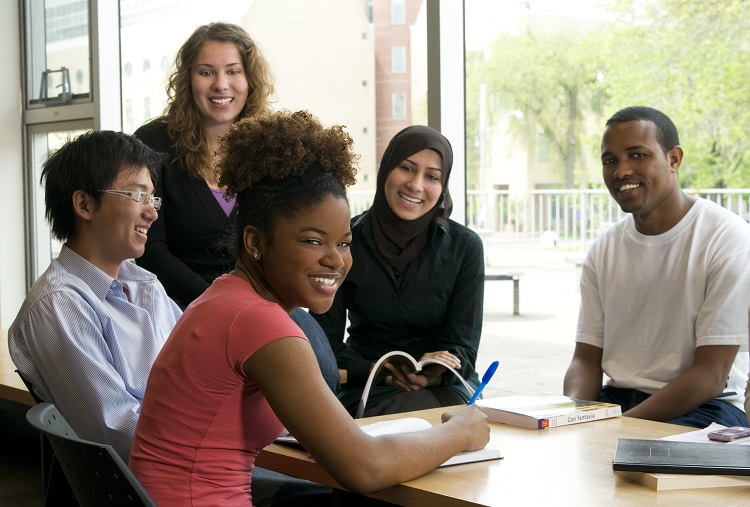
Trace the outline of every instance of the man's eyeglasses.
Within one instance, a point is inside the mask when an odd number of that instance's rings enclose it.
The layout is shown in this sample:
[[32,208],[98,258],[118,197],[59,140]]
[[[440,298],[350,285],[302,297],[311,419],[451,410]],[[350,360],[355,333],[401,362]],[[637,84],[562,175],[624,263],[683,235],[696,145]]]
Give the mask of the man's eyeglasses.
[[121,190],[111,190],[99,189],[100,192],[124,196],[145,206],[151,204],[155,210],[159,210],[161,206],[162,200],[160,197],[156,197],[145,192],[132,192]]

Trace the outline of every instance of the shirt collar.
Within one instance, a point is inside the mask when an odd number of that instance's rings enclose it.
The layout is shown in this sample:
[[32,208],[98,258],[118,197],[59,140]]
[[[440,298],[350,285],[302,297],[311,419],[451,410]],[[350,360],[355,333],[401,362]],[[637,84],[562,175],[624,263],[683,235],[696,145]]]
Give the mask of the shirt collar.
[[[104,300],[111,286],[114,279],[100,269],[65,245],[63,245],[57,260],[63,268],[86,283],[96,295],[99,299]],[[128,261],[123,261],[120,266],[119,275],[117,280],[121,283],[130,281],[135,282],[147,281],[156,279],[155,275],[143,269]]]

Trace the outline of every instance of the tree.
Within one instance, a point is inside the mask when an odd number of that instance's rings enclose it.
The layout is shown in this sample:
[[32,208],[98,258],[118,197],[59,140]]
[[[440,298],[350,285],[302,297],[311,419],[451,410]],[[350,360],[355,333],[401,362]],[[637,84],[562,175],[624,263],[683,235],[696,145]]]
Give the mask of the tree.
[[[526,147],[532,146],[540,132],[548,139],[553,158],[561,168],[561,181],[570,189],[585,183],[585,161],[598,160],[598,146],[605,119],[624,106],[647,105],[664,111],[677,125],[686,155],[681,172],[683,186],[695,188],[750,188],[750,94],[746,91],[750,80],[750,0],[610,0],[609,7],[612,20],[582,34],[574,29],[543,34],[527,28],[518,35],[500,34],[486,53],[467,56],[467,130],[476,137],[478,131],[476,94],[480,83],[486,83],[490,98],[487,105],[490,124],[509,109],[522,109],[524,116],[515,132],[518,140]],[[477,165],[476,147],[469,141],[467,150],[471,167]]]
[[612,111],[630,105],[648,105],[662,110],[672,118],[680,132],[680,140],[686,154],[682,169],[683,186],[697,188],[750,187],[750,99],[747,88],[750,77],[750,2],[742,0],[645,0],[637,2],[620,0],[612,3],[615,22],[603,32],[601,47],[606,56],[607,90]]
[[[524,116],[517,122],[516,136],[527,146],[535,143],[537,134],[542,133],[548,141],[553,159],[562,167],[561,178],[568,189],[576,186],[576,172],[582,156],[582,138],[586,135],[584,123],[590,112],[597,109],[601,96],[601,71],[598,57],[589,41],[569,32],[560,32],[542,36],[527,30],[521,35],[500,34],[482,60],[475,55],[467,59],[467,93],[469,97],[479,81],[486,83],[488,94],[492,99],[487,101],[487,114],[490,124],[496,122],[509,110],[520,109]],[[466,107],[470,111],[477,110],[474,102],[469,102]],[[474,118],[468,116],[469,131]],[[468,69],[475,64],[479,69]]]

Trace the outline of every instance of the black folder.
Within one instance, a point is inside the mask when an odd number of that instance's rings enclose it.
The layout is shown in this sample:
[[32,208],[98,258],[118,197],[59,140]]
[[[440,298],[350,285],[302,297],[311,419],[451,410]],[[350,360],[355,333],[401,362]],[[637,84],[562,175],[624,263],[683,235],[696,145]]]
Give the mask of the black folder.
[[659,473],[708,474],[731,475],[750,475],[750,446],[744,445],[657,440],[619,439],[613,464],[613,471],[633,471]]

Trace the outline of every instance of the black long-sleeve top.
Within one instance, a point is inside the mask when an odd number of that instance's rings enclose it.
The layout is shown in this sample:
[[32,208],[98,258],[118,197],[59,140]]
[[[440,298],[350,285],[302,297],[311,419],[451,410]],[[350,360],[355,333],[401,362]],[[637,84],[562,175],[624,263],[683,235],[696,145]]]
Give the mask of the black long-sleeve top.
[[227,239],[233,235],[236,207],[228,217],[204,180],[193,179],[175,163],[175,153],[164,122],[158,119],[141,126],[134,134],[151,148],[168,155],[155,184],[155,195],[162,198],[162,208],[158,211],[159,217],[149,229],[144,255],[136,260],[137,264],[157,275],[169,295],[183,308],[204,292],[215,278],[234,269],[236,259],[225,245]]
[[[475,366],[483,319],[484,269],[483,246],[478,234],[450,219],[445,227],[431,223],[427,245],[401,276],[397,277],[391,267],[378,252],[372,236],[370,218],[366,212],[352,220],[352,268],[337,293],[331,309],[324,314],[314,316],[328,336],[337,359],[338,367],[347,370],[347,384],[341,389],[361,391],[372,363],[391,350],[404,350],[418,359],[426,352],[447,350],[461,359],[460,374],[474,385],[478,383]],[[463,387],[453,375],[443,375],[443,382],[463,393]],[[344,342],[347,314],[350,321],[348,340]]]

